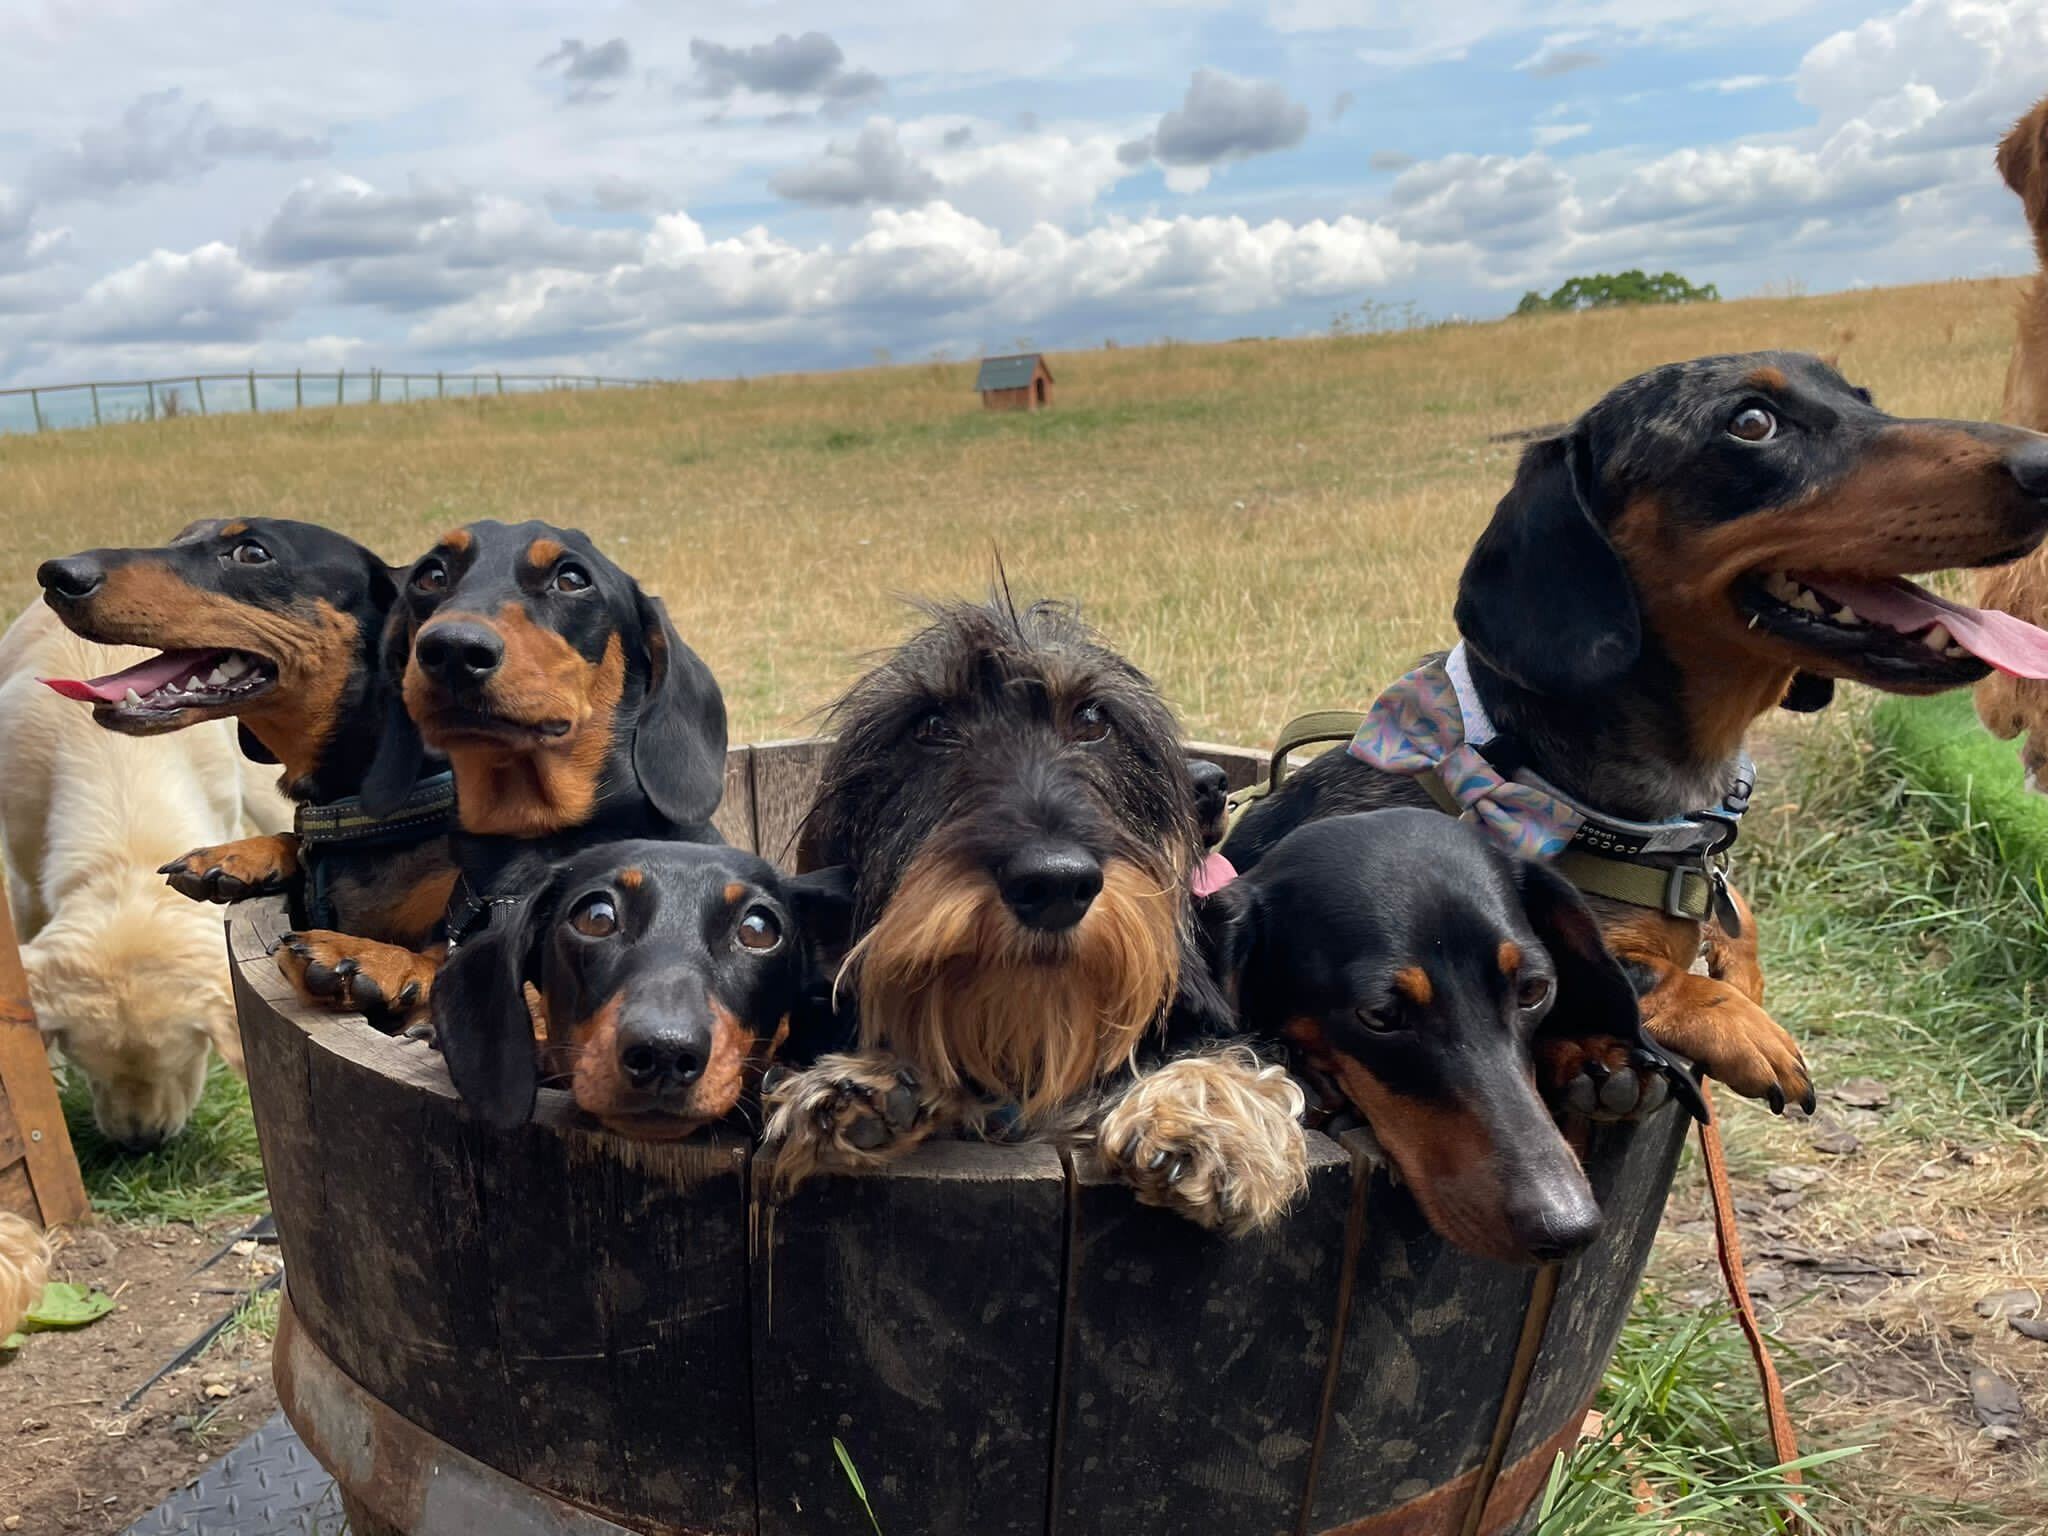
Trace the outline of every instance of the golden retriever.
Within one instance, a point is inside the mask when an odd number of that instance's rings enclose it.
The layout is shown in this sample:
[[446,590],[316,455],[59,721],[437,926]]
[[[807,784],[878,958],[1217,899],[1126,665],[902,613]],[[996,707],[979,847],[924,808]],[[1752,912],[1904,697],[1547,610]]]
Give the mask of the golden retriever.
[[89,1080],[96,1122],[106,1137],[131,1150],[148,1150],[183,1128],[202,1089],[210,1046],[241,1070],[219,910],[192,902],[168,889],[157,866],[191,848],[288,825],[290,811],[239,753],[234,726],[225,720],[159,739],[139,740],[110,733],[38,683],[39,677],[97,675],[140,659],[142,652],[93,645],[70,634],[49,610],[37,604],[0,636],[0,846],[33,1004],[45,1038]]
[[0,1210],[0,1340],[19,1328],[25,1314],[40,1294],[47,1279],[50,1256],[49,1245],[38,1229],[22,1217]]
[[[2016,340],[2005,384],[2003,415],[2009,423],[2048,432],[2048,98],[2043,99],[2015,125],[1997,149],[1997,166],[2008,185],[2021,198],[2043,271],[2022,291]],[[1993,733],[2005,739],[2027,733],[2021,756],[2030,788],[2048,793],[2048,683],[2020,680],[1995,672],[1977,685],[1975,699],[1979,717]],[[2023,560],[1985,573],[1979,584],[1980,602],[2040,626],[2048,623],[2048,546]]]

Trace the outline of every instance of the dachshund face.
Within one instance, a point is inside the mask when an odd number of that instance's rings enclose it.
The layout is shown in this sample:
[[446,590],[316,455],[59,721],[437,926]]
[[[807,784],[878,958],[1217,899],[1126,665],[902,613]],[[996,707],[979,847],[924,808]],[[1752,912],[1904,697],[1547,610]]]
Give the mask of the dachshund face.
[[706,822],[721,792],[726,728],[722,698],[707,668],[678,638],[662,607],[580,533],[532,522],[514,526],[485,521],[451,531],[409,571],[387,645],[393,670],[402,676],[402,703],[428,745],[446,754],[456,775],[462,825],[471,832],[531,838],[587,823],[607,793],[640,793],[671,821],[684,826]]
[[1316,820],[1284,837],[1250,872],[1203,902],[1202,920],[1221,981],[1235,992],[1245,1024],[1260,1036],[1284,1041],[1363,1113],[1436,1231],[1469,1253],[1514,1262],[1549,1262],[1583,1248],[1597,1232],[1600,1215],[1582,1170],[1537,1090],[1535,1053],[1545,1033],[1615,1036],[1647,1047],[1634,994],[1576,892],[1543,866],[1510,861],[1472,828],[1431,811],[1397,809]]
[[1936,597],[1903,578],[1915,573],[1998,564],[2026,554],[2048,533],[2048,438],[1993,423],[1893,418],[1821,360],[1800,354],[1760,353],[1678,363],[1636,378],[1605,397],[1563,436],[1533,445],[1463,574],[1456,619],[1471,646],[1495,671],[1541,695],[1582,696],[1648,666],[1685,675],[1695,736],[1714,752],[1786,693],[1794,674],[1857,680],[1896,692],[1930,692],[1975,682],[1992,667],[2048,677],[2048,633]]
[[543,893],[459,947],[438,977],[433,999],[437,1031],[458,1089],[486,1118],[509,1123],[526,1117],[538,1082],[525,988],[533,985],[544,1002],[544,1074],[569,1090],[579,1108],[612,1131],[639,1139],[676,1140],[736,1113],[821,987],[818,947],[841,931],[845,900],[836,873],[789,879],[750,853],[707,845],[637,841],[598,846],[556,867]]

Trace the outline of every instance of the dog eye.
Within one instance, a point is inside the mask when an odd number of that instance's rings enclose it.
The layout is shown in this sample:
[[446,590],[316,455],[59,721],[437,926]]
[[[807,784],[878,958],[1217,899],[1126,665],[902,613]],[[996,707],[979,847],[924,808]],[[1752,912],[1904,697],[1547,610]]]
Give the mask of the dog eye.
[[609,895],[597,894],[586,898],[575,908],[570,917],[570,925],[579,933],[588,938],[599,939],[613,935],[619,927],[615,904]]
[[584,591],[590,587],[591,580],[588,574],[578,566],[565,564],[556,571],[552,583],[554,590],[571,593]]
[[736,936],[741,947],[759,953],[771,952],[781,946],[783,935],[781,923],[774,913],[763,907],[755,907],[748,910],[740,920]]
[[436,560],[422,566],[413,574],[412,585],[416,590],[427,593],[439,592],[445,590],[448,584],[448,575],[445,567]]
[[1388,1015],[1366,1007],[1361,1007],[1356,1010],[1356,1017],[1359,1024],[1369,1033],[1382,1036],[1400,1033],[1400,1025]]
[[933,710],[920,717],[913,728],[913,739],[920,745],[929,747],[946,744],[952,740],[954,734],[946,715],[941,711]]
[[1521,981],[1517,991],[1517,1004],[1523,1011],[1534,1011],[1540,1009],[1549,1001],[1552,991],[1552,983],[1548,977],[1527,977]]
[[1729,423],[1727,430],[1730,435],[1740,440],[1754,443],[1768,441],[1775,437],[1779,430],[1779,419],[1770,411],[1758,406],[1750,406],[1739,412]]
[[236,545],[230,552],[230,558],[237,563],[247,565],[261,565],[270,563],[273,557],[264,546],[252,540],[247,540]]
[[1084,705],[1074,713],[1071,731],[1074,740],[1081,743],[1090,744],[1102,741],[1110,732],[1110,721],[1107,713],[1100,704],[1092,702]]

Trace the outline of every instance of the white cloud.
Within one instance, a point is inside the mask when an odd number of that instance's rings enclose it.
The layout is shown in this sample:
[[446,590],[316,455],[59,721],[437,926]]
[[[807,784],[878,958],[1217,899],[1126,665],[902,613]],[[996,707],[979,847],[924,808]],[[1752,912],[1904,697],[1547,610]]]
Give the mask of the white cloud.
[[716,99],[727,99],[742,90],[786,100],[818,97],[830,102],[859,101],[880,94],[885,87],[880,77],[870,70],[848,70],[842,47],[826,33],[813,31],[797,36],[782,33],[767,43],[735,48],[699,38],[691,39],[690,50],[696,73],[692,88],[698,94]]
[[557,47],[540,60],[536,68],[542,72],[555,72],[569,86],[563,100],[566,105],[594,104],[610,100],[617,92],[617,83],[631,73],[632,62],[631,47],[623,37],[615,37],[598,45],[586,45],[580,38],[564,38]]
[[1787,82],[1784,78],[1762,74],[1747,74],[1695,82],[1688,88],[1694,91],[1715,92],[1725,94],[1741,93]]
[[291,311],[303,289],[304,279],[290,274],[265,273],[249,267],[231,247],[215,241],[186,253],[157,250],[145,259],[92,283],[75,304],[56,317],[58,333],[75,340],[111,343],[176,342],[190,344],[250,341]]
[[1604,64],[1607,56],[1586,47],[1590,35],[1583,33],[1569,33],[1551,36],[1545,40],[1536,51],[1516,64],[1516,69],[1538,79],[1554,78]]
[[1590,133],[1592,125],[1585,123],[1554,122],[1536,124],[1531,130],[1534,141],[1539,148],[1547,149]]
[[857,206],[923,203],[939,195],[940,181],[908,152],[899,139],[895,123],[885,118],[870,119],[852,143],[833,141],[815,161],[783,170],[772,179],[771,188],[780,196],[794,201],[830,206]]
[[42,156],[33,169],[34,185],[49,199],[104,198],[132,189],[195,179],[225,161],[237,159],[297,160],[325,156],[331,148],[324,139],[257,124],[224,119],[207,101],[187,101],[179,90],[171,89],[143,95],[131,103],[111,126],[84,129],[69,147]]
[[1415,165],[1398,176],[1391,191],[1394,224],[1404,237],[1430,245],[1469,245],[1483,249],[1520,252],[1555,240],[1565,234],[1579,212],[1571,178],[1540,151],[1524,157],[1455,155]]

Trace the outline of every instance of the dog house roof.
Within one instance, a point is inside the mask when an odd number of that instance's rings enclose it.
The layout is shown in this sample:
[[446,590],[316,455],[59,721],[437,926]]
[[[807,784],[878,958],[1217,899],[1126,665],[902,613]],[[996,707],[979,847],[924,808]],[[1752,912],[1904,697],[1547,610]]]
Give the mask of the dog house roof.
[[1031,353],[982,359],[975,386],[978,391],[1028,388],[1038,369],[1043,368],[1048,379],[1052,376],[1041,354]]

